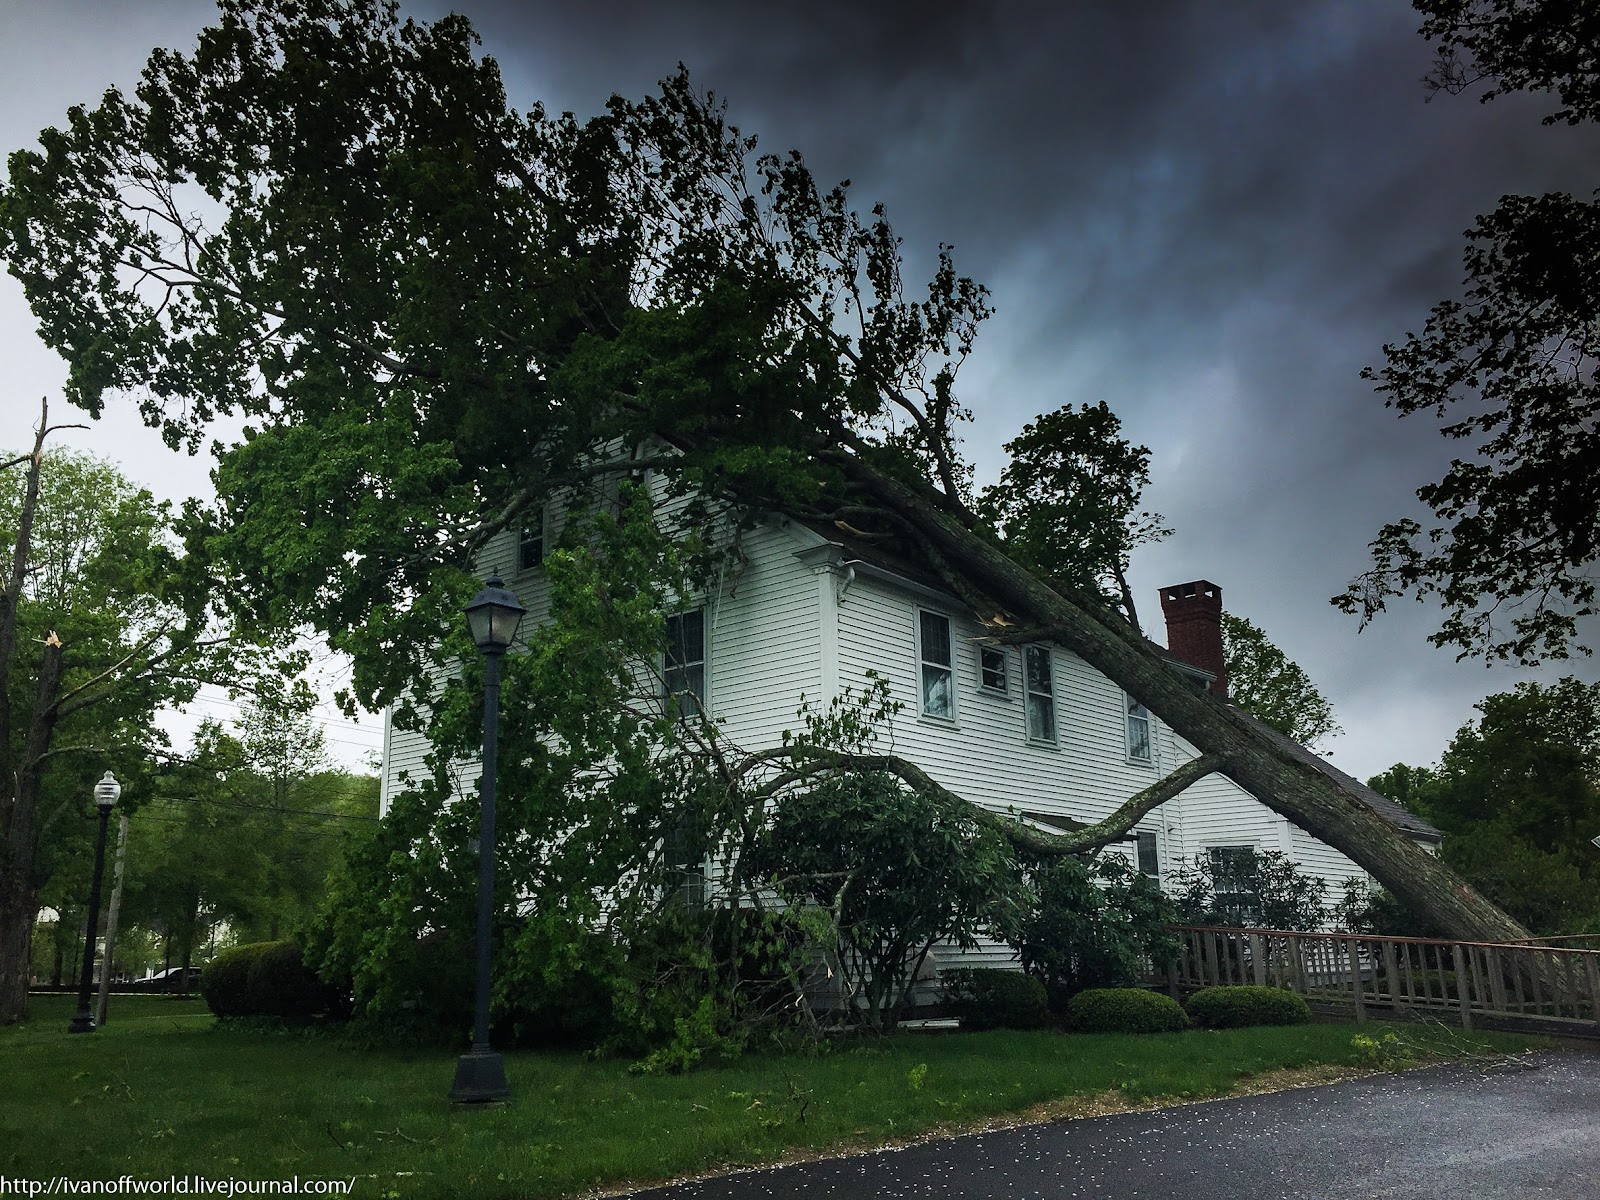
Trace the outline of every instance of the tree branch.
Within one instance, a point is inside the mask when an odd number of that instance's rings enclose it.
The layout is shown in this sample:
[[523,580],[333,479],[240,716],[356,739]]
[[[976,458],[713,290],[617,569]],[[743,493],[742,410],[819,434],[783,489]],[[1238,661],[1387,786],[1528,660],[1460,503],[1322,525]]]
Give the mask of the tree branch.
[[1004,835],[1017,848],[1045,857],[1087,854],[1125,836],[1149,811],[1172,799],[1199,780],[1226,767],[1231,755],[1206,753],[1139,792],[1099,822],[1071,832],[1053,834],[1031,828],[1016,817],[991,811],[945,788],[914,763],[895,755],[864,755],[811,746],[785,746],[751,755],[735,774],[742,777],[762,765],[788,760],[795,768],[780,775],[777,782],[785,786],[818,774],[843,770],[890,773],[916,791],[968,806],[980,822]]

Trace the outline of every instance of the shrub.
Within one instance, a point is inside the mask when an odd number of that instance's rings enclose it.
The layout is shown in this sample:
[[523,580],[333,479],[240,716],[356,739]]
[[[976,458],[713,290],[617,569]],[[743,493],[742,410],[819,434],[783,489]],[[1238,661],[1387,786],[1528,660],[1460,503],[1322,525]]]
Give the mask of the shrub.
[[1081,1032],[1102,1033],[1151,1033],[1177,1031],[1188,1028],[1190,1021],[1182,1007],[1168,996],[1138,988],[1106,988],[1081,991],[1067,1003],[1067,1016],[1073,1028]]
[[291,1021],[305,1021],[330,1010],[336,1001],[332,992],[304,963],[300,946],[292,941],[260,943],[249,970],[248,982],[250,998],[259,1015],[272,1016]]
[[300,947],[290,940],[242,945],[221,952],[201,974],[200,987],[210,1009],[218,1017],[273,1017],[294,1021],[308,1020],[334,1007],[335,995],[303,964]]
[[1072,856],[1040,866],[1031,875],[1037,903],[1016,927],[997,931],[1018,953],[1025,971],[1045,982],[1050,1008],[1061,1012],[1072,995],[1085,989],[1125,987],[1139,980],[1143,958],[1164,966],[1176,952],[1176,943],[1163,927],[1177,916],[1155,882],[1136,872],[1120,855],[1109,854],[1090,864]]
[[1327,918],[1327,883],[1322,877],[1305,874],[1292,859],[1278,851],[1261,852],[1248,847],[1227,848],[1217,847],[1192,863],[1181,863],[1175,874],[1173,899],[1180,922],[1188,924],[1238,926],[1290,930],[1314,930],[1322,928]]
[[997,1029],[1037,1029],[1047,1024],[1048,1012],[1045,987],[1038,979],[1017,971],[973,968],[957,968],[940,973],[945,999],[951,1004],[964,1030]]
[[1027,900],[1010,844],[958,798],[911,789],[889,774],[854,772],[828,776],[777,800],[768,829],[742,865],[748,878],[781,881],[775,888],[789,906],[833,917],[831,965],[843,989],[863,1002],[840,1010],[838,1016],[876,1029],[892,1028],[896,1013],[911,999],[916,970],[935,943],[945,940],[970,949],[978,935]]
[[261,944],[248,944],[221,950],[202,971],[199,980],[199,987],[211,1012],[218,1017],[230,1017],[250,1015],[249,988],[249,972]]
[[1197,1025],[1212,1029],[1236,1028],[1250,1026],[1303,1024],[1311,1021],[1311,1013],[1304,999],[1293,992],[1277,988],[1254,986],[1219,986],[1202,989],[1190,997],[1186,1006],[1190,1017]]

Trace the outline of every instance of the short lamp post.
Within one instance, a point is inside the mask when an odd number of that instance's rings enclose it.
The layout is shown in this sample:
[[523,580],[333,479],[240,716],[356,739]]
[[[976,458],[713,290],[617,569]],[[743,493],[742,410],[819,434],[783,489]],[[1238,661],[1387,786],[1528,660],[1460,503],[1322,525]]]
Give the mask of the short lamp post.
[[89,904],[86,943],[81,974],[78,1009],[68,1029],[69,1034],[93,1032],[97,1027],[90,1008],[101,888],[109,816],[119,800],[123,788],[108,769],[93,790],[99,816],[95,858]]
[[465,609],[472,638],[485,657],[483,758],[480,784],[481,818],[478,859],[474,1036],[471,1050],[460,1057],[449,1098],[459,1104],[476,1104],[504,1100],[509,1094],[502,1056],[491,1048],[489,1040],[491,939],[495,832],[495,804],[497,737],[501,658],[512,643],[525,610],[498,576],[493,576]]

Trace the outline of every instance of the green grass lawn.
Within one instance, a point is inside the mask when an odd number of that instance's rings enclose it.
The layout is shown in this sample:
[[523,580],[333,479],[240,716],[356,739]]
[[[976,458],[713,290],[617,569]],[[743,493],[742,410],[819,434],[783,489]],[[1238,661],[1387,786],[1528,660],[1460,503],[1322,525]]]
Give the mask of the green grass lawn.
[[[1113,1092],[1127,1100],[1224,1095],[1246,1078],[1281,1068],[1362,1064],[1369,1055],[1352,1044],[1354,1027],[1332,1025],[1147,1036],[1100,1036],[1024,1033],[905,1035],[806,1058],[753,1056],[679,1077],[632,1077],[621,1062],[587,1061],[577,1054],[512,1052],[506,1065],[515,1100],[486,1110],[454,1110],[447,1100],[455,1056],[445,1051],[359,1051],[332,1038],[219,1027],[198,1002],[156,997],[114,997],[109,1025],[92,1035],[67,1035],[71,997],[34,998],[30,1024],[0,1031],[0,1175],[27,1179],[198,1176],[241,1179],[357,1177],[354,1196],[557,1196],[630,1180],[645,1182],[721,1167],[770,1161],[798,1151],[880,1143],[1067,1098]],[[1501,1051],[1524,1048],[1538,1039],[1480,1036],[1472,1044]],[[1381,1026],[1415,1041],[1427,1036],[1411,1028]],[[1459,1053],[1467,1045],[1453,1036],[1438,1050]]]

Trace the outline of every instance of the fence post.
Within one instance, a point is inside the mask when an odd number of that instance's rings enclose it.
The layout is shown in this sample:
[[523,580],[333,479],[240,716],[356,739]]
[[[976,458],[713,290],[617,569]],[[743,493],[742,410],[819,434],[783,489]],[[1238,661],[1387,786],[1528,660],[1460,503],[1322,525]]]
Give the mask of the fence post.
[[1363,982],[1361,977],[1359,949],[1357,939],[1349,938],[1345,943],[1349,957],[1350,973],[1353,989],[1352,995],[1354,1003],[1355,1018],[1357,1022],[1364,1022],[1367,1016],[1365,1007]]
[[[1501,1013],[1508,1013],[1504,973],[1498,948],[1488,947],[1485,951],[1485,968],[1488,978],[1490,1002],[1495,1010]],[[1514,955],[1516,951],[1507,951]]]
[[1462,1027],[1470,1031],[1473,1027],[1471,1009],[1470,964],[1464,961],[1463,955],[1467,952],[1467,948],[1458,943],[1451,943],[1453,956]]
[[1175,959],[1168,962],[1166,970],[1169,995],[1175,1000],[1181,999],[1177,961]]
[[1255,986],[1266,986],[1266,967],[1263,937],[1257,933],[1249,933],[1248,940],[1251,956],[1252,976]]
[[1401,1007],[1400,992],[1400,979],[1398,973],[1394,942],[1386,940],[1381,943],[1385,975],[1391,1008],[1397,1011]]
[[1596,956],[1592,954],[1586,954],[1584,958],[1590,999],[1590,1019],[1600,1025],[1600,967],[1597,967]]

